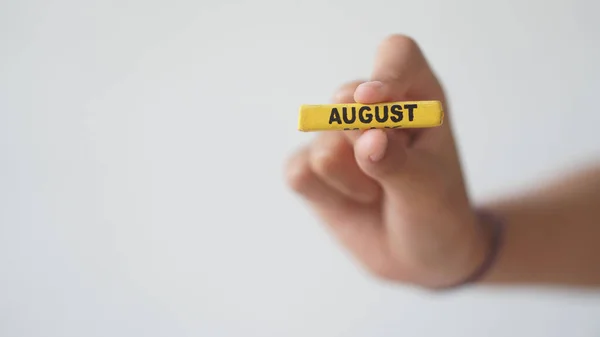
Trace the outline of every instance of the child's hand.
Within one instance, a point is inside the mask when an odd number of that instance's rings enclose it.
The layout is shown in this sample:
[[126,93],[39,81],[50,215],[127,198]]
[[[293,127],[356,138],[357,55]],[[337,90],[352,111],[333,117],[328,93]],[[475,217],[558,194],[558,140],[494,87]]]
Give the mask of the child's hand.
[[486,235],[478,225],[465,190],[460,164],[448,118],[448,110],[442,88],[415,42],[404,36],[391,36],[380,46],[370,83],[351,82],[342,87],[334,98],[337,103],[372,103],[409,100],[441,100],[444,104],[446,118],[443,126],[430,129],[347,131],[323,131],[314,142],[294,155],[288,166],[288,182],[295,191],[304,197],[345,247],[369,270],[381,278],[435,288],[452,285],[468,276],[483,261],[487,247]]

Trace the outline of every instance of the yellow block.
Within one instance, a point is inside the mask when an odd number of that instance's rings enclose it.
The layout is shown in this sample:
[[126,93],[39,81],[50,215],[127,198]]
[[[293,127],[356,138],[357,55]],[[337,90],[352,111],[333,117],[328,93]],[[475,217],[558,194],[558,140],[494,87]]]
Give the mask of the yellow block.
[[434,127],[442,125],[444,115],[442,103],[438,101],[410,101],[408,102],[391,102],[375,104],[360,104],[356,103],[344,104],[310,105],[302,105],[299,111],[298,130],[305,131],[342,130],[382,128],[423,128]]

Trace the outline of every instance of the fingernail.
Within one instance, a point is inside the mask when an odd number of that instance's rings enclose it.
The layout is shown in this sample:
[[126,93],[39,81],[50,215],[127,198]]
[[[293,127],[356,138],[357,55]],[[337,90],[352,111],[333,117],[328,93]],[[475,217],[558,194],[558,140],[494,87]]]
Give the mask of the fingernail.
[[[384,88],[384,84],[379,81],[372,81],[370,82],[365,82],[358,86],[356,90],[354,95],[355,99],[358,98],[364,100],[368,100],[365,102],[370,103],[372,99],[378,100],[383,94]],[[376,96],[378,98],[372,98]]]
[[369,152],[370,152],[368,156],[371,162],[379,162],[384,157],[387,150],[388,142],[388,138],[386,134],[380,130],[367,130],[370,131],[367,137]]
[[357,90],[369,89],[373,89],[377,90],[383,87],[383,83],[379,81],[369,81],[371,82],[367,82],[360,84],[357,88]]

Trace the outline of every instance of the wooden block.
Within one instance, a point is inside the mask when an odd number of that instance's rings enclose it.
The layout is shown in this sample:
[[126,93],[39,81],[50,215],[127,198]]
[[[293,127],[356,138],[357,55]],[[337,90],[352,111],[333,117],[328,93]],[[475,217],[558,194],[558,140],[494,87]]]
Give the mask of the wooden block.
[[423,128],[436,127],[442,125],[444,116],[443,107],[441,101],[408,101],[404,102],[392,102],[373,104],[360,104],[356,103],[344,104],[302,105],[299,110],[298,129],[305,132],[331,130],[360,130],[378,128]]

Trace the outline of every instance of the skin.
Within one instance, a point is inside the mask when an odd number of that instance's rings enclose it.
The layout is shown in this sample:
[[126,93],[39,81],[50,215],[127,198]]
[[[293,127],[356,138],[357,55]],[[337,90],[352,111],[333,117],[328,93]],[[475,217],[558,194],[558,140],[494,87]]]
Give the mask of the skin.
[[353,81],[340,87],[332,100],[337,103],[373,103],[409,100],[440,100],[444,104],[445,122],[441,127],[415,130],[379,129],[360,131],[322,131],[313,142],[298,150],[289,160],[286,171],[288,185],[304,199],[329,230],[363,267],[380,279],[432,289],[443,289],[460,283],[482,264],[490,250],[491,234],[474,212],[477,207],[484,207],[507,219],[504,241],[497,262],[479,282],[487,284],[540,283],[596,286],[600,284],[600,250],[594,239],[600,237],[600,169],[592,169],[547,183],[537,191],[522,195],[509,196],[503,201],[478,205],[468,196],[458,153],[452,131],[451,114],[443,89],[418,45],[412,38],[395,34],[383,41],[378,48],[371,78],[367,81]]

